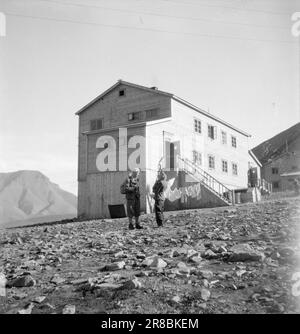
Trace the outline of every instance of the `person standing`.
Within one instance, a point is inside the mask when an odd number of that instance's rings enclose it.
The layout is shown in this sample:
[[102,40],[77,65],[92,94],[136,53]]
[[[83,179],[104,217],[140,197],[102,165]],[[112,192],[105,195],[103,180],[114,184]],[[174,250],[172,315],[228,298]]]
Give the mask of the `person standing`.
[[[140,199],[139,178],[140,170],[141,169],[137,168],[131,173],[130,173],[128,177],[124,183],[124,192],[126,196],[127,208],[127,214],[129,221],[129,229],[132,230],[135,228],[140,229],[144,228],[140,225],[139,221],[140,211]],[[134,228],[133,221],[133,216],[135,219],[135,226]]]
[[156,220],[158,227],[162,227],[163,226],[164,216],[164,205],[165,197],[164,193],[167,188],[166,175],[163,171],[160,171],[157,178],[152,190],[154,194],[155,206],[154,205]]

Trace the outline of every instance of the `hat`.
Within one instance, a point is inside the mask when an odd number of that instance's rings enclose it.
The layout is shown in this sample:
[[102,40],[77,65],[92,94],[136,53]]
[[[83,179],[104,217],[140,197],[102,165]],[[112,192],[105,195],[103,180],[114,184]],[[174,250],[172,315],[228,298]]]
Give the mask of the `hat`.
[[140,172],[140,168],[134,168],[134,170],[132,170],[136,173],[139,173]]

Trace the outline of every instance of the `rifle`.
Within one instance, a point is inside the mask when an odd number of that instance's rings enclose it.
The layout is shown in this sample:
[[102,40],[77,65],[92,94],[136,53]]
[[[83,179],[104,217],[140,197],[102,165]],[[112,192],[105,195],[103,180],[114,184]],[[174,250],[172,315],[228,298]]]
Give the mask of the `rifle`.
[[158,175],[162,172],[163,172],[162,164],[162,160],[165,158],[162,157],[159,161],[158,165],[158,169],[157,174]]

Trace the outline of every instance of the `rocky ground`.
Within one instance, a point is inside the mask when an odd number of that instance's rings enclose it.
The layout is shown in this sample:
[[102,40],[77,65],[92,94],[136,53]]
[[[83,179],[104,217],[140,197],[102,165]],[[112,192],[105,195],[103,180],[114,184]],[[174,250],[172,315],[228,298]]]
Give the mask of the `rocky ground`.
[[143,230],[128,231],[126,219],[89,221],[14,229],[0,232],[0,272],[7,281],[7,288],[3,291],[0,285],[0,313],[109,313],[194,313],[300,313],[300,229],[299,225],[300,209],[300,198],[288,198],[233,207],[174,212],[168,213],[164,228],[156,228],[153,216],[146,216],[142,218]]

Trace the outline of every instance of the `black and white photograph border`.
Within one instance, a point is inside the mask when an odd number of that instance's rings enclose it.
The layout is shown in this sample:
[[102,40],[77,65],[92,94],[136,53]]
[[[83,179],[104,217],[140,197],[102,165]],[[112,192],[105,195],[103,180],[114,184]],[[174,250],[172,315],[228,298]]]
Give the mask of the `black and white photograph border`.
[[97,329],[122,329],[130,332],[139,329],[200,329],[201,316],[215,314],[300,314],[300,0],[0,0],[0,315],[92,314],[100,316]]

